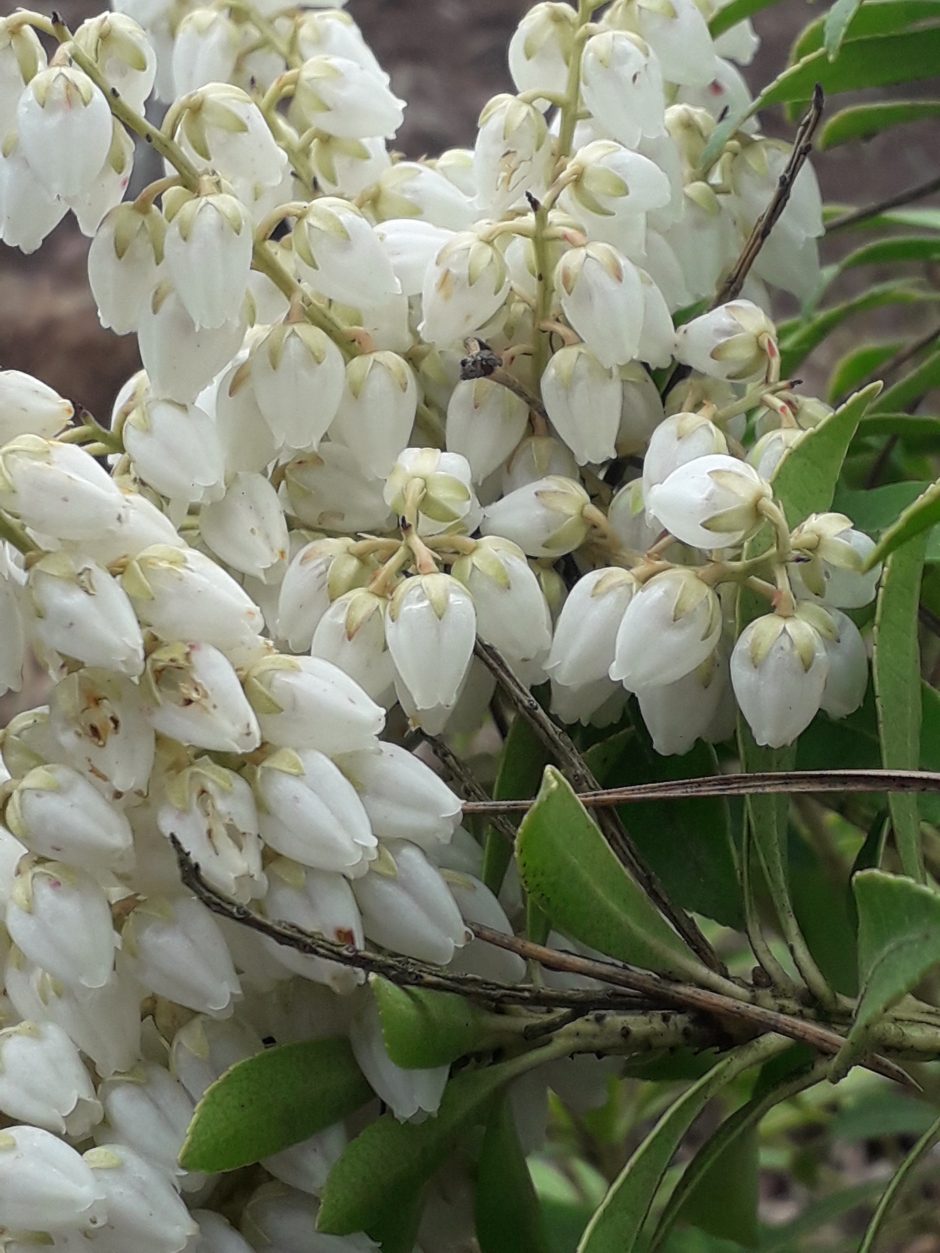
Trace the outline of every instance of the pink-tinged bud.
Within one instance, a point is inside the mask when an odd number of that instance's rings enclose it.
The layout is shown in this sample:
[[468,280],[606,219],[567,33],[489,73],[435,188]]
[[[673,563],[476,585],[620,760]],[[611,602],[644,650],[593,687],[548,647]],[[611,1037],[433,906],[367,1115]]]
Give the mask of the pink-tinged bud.
[[403,119],[404,102],[396,98],[375,72],[343,56],[320,55],[309,58],[302,66],[289,113],[289,120],[303,132],[310,127],[334,136],[359,139],[394,136]]
[[105,162],[112,139],[111,113],[105,98],[87,75],[75,67],[59,65],[39,71],[30,81],[19,102],[17,110],[17,127],[23,152],[38,180],[55,196],[68,197],[79,195],[89,187]]
[[677,567],[654,576],[642,585],[627,605],[617,636],[614,662],[610,669],[610,678],[621,681],[630,692],[674,682],[696,668],[713,652],[721,633],[721,612],[716,593],[691,569]]
[[731,656],[731,678],[735,697],[757,743],[771,747],[780,747],[793,742],[809,724],[821,706],[830,667],[826,638],[835,639],[838,629],[825,611],[803,603],[795,616],[766,615],[749,623],[738,639]]
[[761,502],[772,501],[771,488],[749,464],[720,453],[697,458],[678,467],[663,482],[652,487],[647,498],[647,507],[677,539],[691,546],[707,550],[739,545],[762,524]]
[[779,359],[775,326],[763,311],[750,301],[738,300],[721,306],[684,324],[677,333],[676,358],[681,362],[710,377],[740,381],[749,381],[760,377],[767,372],[769,364]]
[[108,474],[88,453],[76,446],[43,439],[34,435],[22,435],[0,449],[0,506],[32,529],[52,538],[80,542],[115,527],[120,521],[124,498]]
[[73,405],[41,381],[17,370],[2,370],[0,374],[0,445],[26,433],[46,438],[52,438],[67,425],[74,411]]
[[566,251],[556,269],[555,283],[565,317],[602,365],[609,368],[629,363],[638,356],[644,317],[643,287],[637,267],[609,244],[594,242]]
[[623,391],[619,374],[615,369],[604,366],[583,343],[560,348],[550,359],[541,379],[541,391],[546,410],[554,428],[572,451],[579,465],[602,462],[615,456],[617,435],[620,427]]
[[4,1197],[3,1218],[5,1229],[69,1234],[81,1229],[99,1228],[106,1218],[105,1192],[77,1151],[46,1130],[26,1125],[0,1129],[0,1191]]
[[555,682],[567,687],[581,688],[606,679],[614,658],[617,634],[626,609],[637,588],[636,581],[627,570],[614,567],[595,570],[585,575],[574,585],[559,615],[551,648],[545,667]]
[[240,985],[224,938],[214,918],[202,904],[191,896],[149,897],[134,908],[123,927],[122,940],[129,970],[145,989],[199,1012],[222,1016],[231,1012],[232,1001],[240,992]]
[[108,1220],[97,1235],[103,1253],[123,1253],[132,1248],[138,1253],[181,1253],[198,1229],[167,1175],[122,1143],[101,1144],[86,1152],[83,1157],[104,1197]]
[[407,839],[430,852],[449,842],[460,821],[461,801],[434,771],[401,746],[381,742],[374,749],[343,755],[337,763],[355,788],[364,806],[374,833],[380,839]]
[[113,969],[116,938],[112,924],[110,905],[104,890],[90,874],[60,862],[46,862],[33,865],[23,861],[19,867],[6,909],[6,927],[12,940],[27,958],[70,987],[97,989],[108,984]]
[[77,1141],[84,1139],[102,1116],[102,1109],[78,1050],[62,1029],[53,1023],[24,1021],[0,1032],[0,1109],[9,1119],[20,1119],[59,1135],[66,1135]]
[[418,711],[452,706],[455,702],[472,656],[476,635],[476,617],[472,598],[458,581],[446,574],[429,574],[406,580],[398,586],[391,602],[386,622],[386,635],[398,678],[409,693]]
[[205,543],[227,566],[244,574],[267,581],[275,581],[278,568],[286,564],[289,539],[286,520],[275,488],[263,474],[242,472],[234,475],[227,485],[222,498],[203,507],[198,524]]
[[363,873],[366,863],[375,857],[377,844],[365,809],[355,789],[338,767],[323,753],[308,749],[301,752],[284,749],[265,760],[257,770],[254,788],[260,804],[261,831],[267,845],[295,861],[315,869],[346,874]]
[[345,384],[345,366],[342,353],[323,331],[306,323],[281,323],[253,346],[249,355],[251,386],[260,409],[278,442],[292,449],[316,449],[338,410]]
[[657,57],[642,39],[626,31],[608,30],[591,36],[584,46],[582,57],[581,89],[584,102],[590,112],[610,135],[628,148],[635,149],[643,136],[656,136],[663,133],[665,105],[661,67]]
[[346,385],[338,412],[330,427],[330,438],[344,443],[356,456],[366,474],[378,478],[386,478],[401,451],[408,445],[417,410],[418,394],[414,371],[403,358],[392,352],[376,352],[357,356],[346,366]]
[[393,702],[394,664],[386,643],[385,624],[387,599],[363,589],[356,589],[342,595],[330,604],[317,624],[311,644],[311,655],[331,662],[356,681],[373,700],[386,707]]
[[231,664],[219,650],[207,644],[176,642],[160,647],[149,656],[142,686],[152,725],[160,733],[197,748],[226,752],[250,752],[262,742],[258,722]]
[[559,557],[578,548],[587,536],[589,525],[583,518],[583,511],[590,502],[587,493],[580,484],[572,479],[551,475],[519,487],[485,509],[481,531],[486,535],[495,535],[514,541],[529,557]]
[[376,1094],[388,1106],[399,1121],[417,1120],[437,1112],[449,1074],[449,1065],[425,1069],[402,1068],[392,1061],[386,1048],[378,1009],[371,997],[354,1018],[350,1030],[350,1041],[357,1063]]
[[472,597],[477,619],[477,633],[483,641],[493,646],[510,662],[541,662],[547,653],[552,640],[552,619],[542,587],[520,548],[510,541],[491,536],[478,542],[472,553],[461,556],[452,568],[453,575],[466,586]]
[[371,746],[384,725],[385,712],[365,694],[356,682],[331,663],[318,658],[277,655],[261,660],[248,671],[246,690],[258,716],[264,738],[273,744],[299,750],[310,748],[330,755]]
[[43,648],[89,666],[101,666],[125,675],[137,676],[143,668],[143,637],[131,604],[119,582],[102,567],[92,561],[72,558],[62,550],[44,555],[29,569],[27,588],[33,611],[35,636]]
[[505,264],[496,248],[471,230],[455,234],[440,250],[427,270],[422,291],[423,319],[418,331],[428,343],[445,346],[458,343],[484,325],[502,305],[508,293],[509,285]]
[[[69,766],[51,763],[34,767],[22,779],[7,804],[4,820],[17,837],[36,855],[55,859],[76,867],[127,871],[133,863],[131,827],[123,812],[111,804],[91,782]],[[60,714],[52,714],[54,733],[61,739]]]
[[[348,881],[342,874],[311,868],[285,858],[278,858],[269,864],[268,892],[261,904],[264,913],[271,919],[292,924],[312,934],[318,934],[333,942],[362,949],[364,940],[360,913]],[[363,980],[363,974],[354,968],[311,955],[302,954],[287,946],[279,945],[272,937],[265,937],[265,947],[277,962],[296,975],[325,985],[342,994],[350,994]]]

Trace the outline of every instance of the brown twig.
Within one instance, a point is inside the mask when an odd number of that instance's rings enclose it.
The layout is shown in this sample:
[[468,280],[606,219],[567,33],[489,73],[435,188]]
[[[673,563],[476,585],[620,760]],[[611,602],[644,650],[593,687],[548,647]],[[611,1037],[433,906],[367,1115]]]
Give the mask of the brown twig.
[[855,225],[877,216],[882,212],[914,202],[940,190],[940,176],[935,176],[924,182],[894,194],[870,205],[852,210],[829,222],[826,227],[827,234]]
[[750,235],[735,264],[714,298],[711,307],[716,307],[734,299],[741,291],[747,276],[788,202],[797,176],[811,153],[813,139],[822,116],[824,97],[821,86],[816,84],[809,108],[799,124],[787,165],[781,173],[772,199],[755,223]]
[[[940,772],[870,769],[872,770],[764,772],[707,776],[684,780],[648,783],[619,788],[587,790],[579,793],[579,798],[587,807],[602,808],[654,800],[761,794],[849,792],[853,793],[888,792],[940,792]],[[464,804],[464,813],[484,813],[488,815],[528,810],[535,798],[480,802],[474,801]]]
[[[492,799],[463,761],[454,753],[442,738],[422,731],[420,735],[431,748],[440,762],[462,788],[465,795],[474,797],[475,802],[483,805],[492,804]],[[514,825],[502,814],[495,814],[489,825],[511,843],[515,843],[516,831]]]
[[524,401],[530,410],[547,422],[548,414],[540,399],[528,391],[504,366],[501,358],[485,341],[475,338],[465,340],[468,355],[460,360],[460,380],[464,381],[482,378],[487,378],[503,386]]
[[[565,730],[552,719],[529,690],[516,677],[495,649],[479,640],[474,651],[510,698],[520,715],[528,721],[555,758],[562,772],[576,791],[599,791],[598,782]],[[648,867],[633,843],[618,815],[604,813],[597,819],[601,830],[614,853],[697,956],[710,970],[724,977],[726,969],[692,918],[671,901],[652,870]],[[511,811],[492,809],[475,811],[494,813]],[[498,806],[504,802],[489,802]]]

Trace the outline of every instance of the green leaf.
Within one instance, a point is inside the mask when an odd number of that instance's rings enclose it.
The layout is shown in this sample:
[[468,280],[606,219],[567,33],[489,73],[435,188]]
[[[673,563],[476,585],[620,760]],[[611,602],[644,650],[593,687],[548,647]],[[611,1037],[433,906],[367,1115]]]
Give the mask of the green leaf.
[[477,1170],[476,1197],[476,1233],[481,1253],[549,1253],[539,1204],[514,1123],[510,1102],[503,1096],[494,1105],[487,1124]]
[[827,13],[824,20],[824,47],[829,60],[834,61],[838,55],[849,26],[862,4],[862,0],[836,0]]
[[919,1136],[932,1124],[935,1112],[933,1108],[922,1100],[904,1094],[893,1087],[886,1087],[879,1079],[869,1083],[867,1075],[865,1085],[855,1087],[848,1099],[836,1111],[829,1124],[828,1131],[833,1140],[852,1142],[904,1135]]
[[505,1083],[556,1053],[547,1048],[493,1066],[463,1071],[448,1082],[438,1113],[419,1124],[398,1122],[390,1112],[367,1126],[348,1146],[330,1172],[318,1217],[318,1230],[341,1235],[359,1231],[373,1232],[385,1222],[389,1213],[415,1196],[446,1159],[466,1127],[482,1118],[490,1101]]
[[[493,791],[493,797],[498,800],[525,799],[533,796],[538,787],[544,767],[550,759],[544,744],[527,721],[517,715],[510,727],[501,755],[499,768]],[[483,867],[481,877],[485,885],[497,895],[513,854],[512,846],[500,831],[490,828],[485,837]]]
[[456,994],[401,987],[381,978],[373,978],[372,985],[378,1006],[384,1042],[392,1062],[406,1069],[422,1069],[447,1065],[461,1057],[494,1046],[504,1033],[496,1016],[488,1013],[467,999]]
[[860,424],[859,437],[894,436],[901,442],[918,450],[930,452],[937,447],[937,442],[940,438],[940,417],[923,415],[878,413],[867,415]]
[[915,1168],[933,1146],[940,1134],[940,1117],[938,1117],[925,1132],[905,1158],[888,1184],[871,1220],[859,1249],[859,1253],[874,1253],[879,1236],[883,1232],[886,1220],[906,1181]]
[[849,39],[842,46],[841,53],[835,61],[829,61],[824,47],[805,56],[771,83],[758,97],[752,112],[776,104],[809,100],[818,83],[829,97],[844,92],[918,81],[934,77],[940,54],[940,28],[928,27],[920,30],[874,37]]
[[364,1105],[374,1094],[357,1066],[347,1039],[333,1038],[276,1046],[235,1064],[208,1088],[197,1106],[180,1154],[180,1163],[188,1170],[215,1172],[231,1170],[255,1162],[303,1140],[334,1123]]
[[854,875],[853,886],[859,921],[858,938],[860,995],[853,1023],[845,1044],[833,1063],[833,1076],[841,1075],[864,1048],[867,1030],[940,963],[940,896],[933,890],[907,877],[890,875],[878,870],[866,870]]
[[643,968],[683,978],[702,971],[698,961],[654,907],[611,850],[597,826],[563,776],[553,766],[547,766],[538,796],[519,827],[516,852],[520,875],[527,890],[560,931],[604,953]]
[[829,334],[845,321],[857,314],[885,306],[917,303],[940,297],[933,293],[928,293],[892,282],[872,287],[860,295],[823,310],[811,319],[801,318],[788,325],[781,336],[781,369],[784,377],[791,377],[794,371],[812,351],[822,343]]
[[574,1253],[581,1235],[594,1210],[601,1203],[608,1184],[601,1174],[581,1158],[567,1155],[561,1159],[536,1156],[529,1160],[529,1168],[542,1211],[552,1253]]
[[897,383],[886,389],[879,398],[874,412],[899,412],[911,408],[933,389],[940,386],[940,348],[921,360],[920,364],[908,375]]
[[740,1047],[726,1055],[674,1102],[632,1155],[591,1220],[578,1247],[578,1253],[633,1253],[638,1249],[640,1234],[651,1204],[672,1158],[694,1120],[713,1096],[739,1074],[789,1047],[789,1041],[773,1036],[765,1036]]
[[876,488],[857,490],[839,487],[834,498],[833,507],[851,518],[856,527],[870,534],[879,534],[897,523],[900,516],[931,484],[917,481],[884,484]]
[[936,261],[940,256],[940,237],[914,235],[885,238],[868,243],[853,251],[840,260],[836,268],[836,273],[864,265],[893,265],[908,261],[926,264]]
[[827,389],[830,402],[841,398],[865,380],[876,374],[880,366],[905,345],[895,341],[868,344],[849,352],[837,362],[828,382]]
[[876,562],[885,560],[889,555],[921,534],[940,523],[940,481],[932,484],[915,499],[900,515],[894,524],[885,530],[868,562],[869,570]]
[[777,2],[777,0],[731,0],[731,2],[718,9],[712,16],[709,22],[709,30],[713,39],[717,39],[723,33],[765,8]]
[[[666,806],[652,802],[632,803],[619,811],[641,855],[657,876],[671,900],[690,910],[739,929],[743,922],[738,877],[731,836],[729,809],[726,797],[675,798]],[[684,755],[663,757],[633,732],[622,732],[592,747],[584,756],[603,787],[622,787],[644,782],[678,780],[718,774],[714,750],[700,742]]]
[[917,101],[913,100],[852,106],[837,113],[823,126],[817,146],[823,151],[854,140],[868,140],[887,129],[907,123],[940,116],[940,101]]
[[[881,749],[882,765],[888,769],[918,769],[920,756],[921,702],[916,698],[920,688],[920,661],[918,635],[918,607],[927,536],[923,533],[890,555],[883,570],[876,606],[873,655],[873,674]],[[904,872],[920,882],[924,876],[917,795],[912,793],[892,793],[888,800],[898,852]]]
[[[940,0],[869,0],[855,14],[850,23],[847,33],[852,40],[869,37],[908,32],[922,22],[928,22],[940,16]],[[790,56],[791,63],[803,60],[809,55],[823,49],[824,43],[825,18],[818,18],[812,22],[801,32],[794,45]]]

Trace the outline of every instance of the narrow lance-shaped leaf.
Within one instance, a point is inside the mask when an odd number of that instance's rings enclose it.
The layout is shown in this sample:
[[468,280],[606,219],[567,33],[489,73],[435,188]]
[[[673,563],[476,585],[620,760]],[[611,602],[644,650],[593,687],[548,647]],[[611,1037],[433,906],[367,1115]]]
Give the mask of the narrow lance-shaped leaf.
[[849,26],[862,4],[862,0],[835,0],[824,20],[824,47],[830,61],[835,60],[838,55]]
[[[854,40],[900,33],[908,31],[921,21],[927,22],[940,15],[940,0],[869,0],[863,6],[857,7],[847,29],[847,36]],[[790,57],[793,64],[824,48],[825,28],[826,17],[818,17],[809,23],[800,34],[794,44]]]
[[538,1201],[515,1126],[511,1103],[504,1095],[494,1103],[486,1128],[477,1169],[475,1209],[477,1239],[482,1253],[548,1253],[549,1248]]
[[214,1172],[230,1170],[259,1161],[326,1128],[362,1106],[373,1094],[357,1065],[347,1040],[334,1038],[278,1046],[236,1063],[209,1087],[198,1104],[179,1157],[185,1169]]
[[714,40],[722,34],[736,25],[776,2],[776,0],[731,0],[731,2],[718,9],[712,16],[709,22],[709,30]]
[[940,116],[940,101],[902,101],[852,106],[837,113],[825,123],[819,138],[819,148],[824,151],[855,140],[867,140],[895,126]]
[[529,894],[560,931],[610,956],[675,977],[697,977],[702,967],[675,931],[669,926],[615,856],[590,815],[559,771],[548,766],[537,799],[519,827],[516,852],[521,878]]
[[936,387],[940,386],[940,349],[937,349],[922,360],[920,364],[906,376],[884,391],[877,403],[875,412],[897,412],[911,408]]
[[861,295],[822,310],[811,319],[801,318],[780,328],[781,371],[788,378],[813,349],[823,342],[828,335],[849,318],[876,308],[898,304],[912,304],[940,298],[915,288],[901,286],[895,282],[871,287]]
[[885,559],[891,554],[940,522],[940,480],[932,484],[904,510],[893,525],[884,531],[868,563],[868,568]]

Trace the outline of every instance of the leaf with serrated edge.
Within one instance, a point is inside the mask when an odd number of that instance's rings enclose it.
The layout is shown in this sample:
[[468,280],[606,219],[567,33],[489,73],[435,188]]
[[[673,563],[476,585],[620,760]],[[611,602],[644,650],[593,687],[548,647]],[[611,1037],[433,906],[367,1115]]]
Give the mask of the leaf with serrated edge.
[[468,999],[452,993],[402,987],[377,976],[371,982],[377,1002],[384,1041],[390,1057],[395,1064],[407,1069],[424,1069],[447,1065],[463,1056],[494,1045],[500,1038],[496,1016],[487,1013]]

